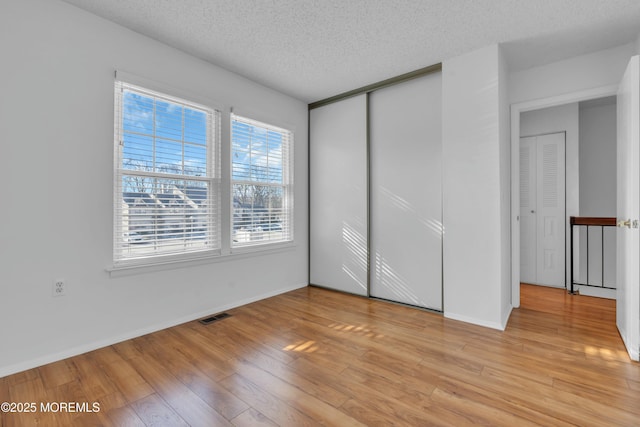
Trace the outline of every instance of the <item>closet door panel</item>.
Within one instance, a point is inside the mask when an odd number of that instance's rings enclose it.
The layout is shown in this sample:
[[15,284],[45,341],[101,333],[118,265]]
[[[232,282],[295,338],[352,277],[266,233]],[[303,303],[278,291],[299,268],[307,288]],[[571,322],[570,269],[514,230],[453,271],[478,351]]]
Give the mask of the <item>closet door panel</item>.
[[537,254],[536,245],[536,232],[537,188],[536,171],[537,153],[536,136],[531,137],[525,137],[520,139],[520,268],[521,282],[533,284],[537,283],[536,269],[537,264],[536,259]]
[[537,283],[552,286],[564,287],[566,282],[565,277],[565,174],[565,134],[561,132],[537,137],[538,156],[537,163],[537,253]]
[[371,235],[371,296],[442,311],[442,246],[441,119],[441,74],[433,74],[376,91],[370,94],[370,156],[371,186],[370,205]]
[[360,295],[367,295],[367,163],[366,94],[311,110],[310,116],[310,283],[316,285]]

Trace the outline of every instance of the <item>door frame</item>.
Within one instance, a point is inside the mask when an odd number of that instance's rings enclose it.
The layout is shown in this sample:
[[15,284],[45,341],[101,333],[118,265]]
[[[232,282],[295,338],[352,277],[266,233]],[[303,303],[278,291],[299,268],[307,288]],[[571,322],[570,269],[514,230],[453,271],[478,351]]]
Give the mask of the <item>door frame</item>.
[[618,84],[614,84],[560,95],[551,97],[511,104],[511,213],[511,278],[512,282],[511,295],[512,308],[520,307],[520,225],[519,216],[520,196],[519,192],[520,184],[519,176],[520,138],[520,117],[521,113],[540,109],[611,96],[616,96]]

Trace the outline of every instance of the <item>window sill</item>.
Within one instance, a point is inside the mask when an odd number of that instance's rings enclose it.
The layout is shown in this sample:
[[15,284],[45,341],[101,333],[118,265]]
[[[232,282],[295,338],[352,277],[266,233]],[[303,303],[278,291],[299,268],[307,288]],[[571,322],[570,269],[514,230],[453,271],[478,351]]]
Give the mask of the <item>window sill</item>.
[[238,259],[274,254],[292,250],[297,246],[294,241],[290,242],[231,248],[226,254],[219,251],[210,251],[200,254],[193,254],[190,256],[181,255],[175,256],[168,256],[161,259],[134,260],[111,265],[105,269],[112,278],[133,275],[184,268],[227,261]]

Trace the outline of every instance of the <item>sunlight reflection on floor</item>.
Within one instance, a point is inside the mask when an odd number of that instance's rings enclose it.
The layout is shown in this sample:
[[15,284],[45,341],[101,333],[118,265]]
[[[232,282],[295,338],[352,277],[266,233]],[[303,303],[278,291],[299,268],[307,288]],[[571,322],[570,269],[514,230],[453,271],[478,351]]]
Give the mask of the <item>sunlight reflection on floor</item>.
[[585,354],[591,356],[600,357],[607,360],[615,360],[626,359],[628,356],[626,352],[622,350],[616,351],[610,349],[597,347],[589,345],[586,345],[584,349]]
[[291,344],[283,348],[284,351],[292,351],[297,352],[312,353],[318,350],[319,348],[315,341],[311,340],[306,341],[302,340],[304,341],[299,341],[293,344]]
[[359,326],[347,324],[337,323],[332,323],[328,327],[337,331],[355,333],[364,336],[368,338],[373,338],[377,339],[386,337],[385,335],[377,333],[368,328],[367,325],[363,325]]

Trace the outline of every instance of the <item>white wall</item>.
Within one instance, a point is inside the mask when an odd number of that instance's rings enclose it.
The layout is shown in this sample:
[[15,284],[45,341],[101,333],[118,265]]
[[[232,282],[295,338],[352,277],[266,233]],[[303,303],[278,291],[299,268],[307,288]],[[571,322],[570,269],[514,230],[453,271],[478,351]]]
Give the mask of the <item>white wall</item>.
[[[0,123],[2,206],[0,213],[0,327],[2,338],[0,357],[1,376],[234,306],[306,285],[308,272],[307,145],[307,108],[305,104],[63,3],[49,0],[3,0],[0,9],[0,51],[3,55],[0,70]],[[224,106],[223,141],[229,138],[229,106],[292,125],[295,133],[295,247],[275,253],[223,259],[215,262],[112,278],[104,269],[112,263],[113,83],[116,68],[211,99]],[[52,280],[64,277],[68,287],[66,297],[52,298]]]
[[500,193],[501,215],[500,223],[501,227],[501,265],[502,269],[501,280],[501,324],[505,326],[513,307],[512,303],[511,270],[511,226],[510,222],[511,212],[511,170],[510,166],[511,156],[510,127],[510,112],[508,87],[509,79],[509,72],[506,59],[501,50],[499,56],[499,97],[500,119],[499,127],[500,137],[500,182],[501,188]]
[[580,216],[615,216],[616,212],[616,106],[614,102],[607,105],[600,105],[583,108],[581,103],[579,124],[580,128],[580,147],[579,151],[580,163]]
[[569,244],[570,234],[570,227],[568,217],[573,216],[580,216],[580,211],[579,150],[579,106],[577,102],[560,106],[525,112],[521,114],[520,127],[520,136],[529,136],[559,132],[566,132],[565,148],[566,154],[565,158],[566,164],[565,174],[566,196],[565,228],[566,232],[566,255],[565,260],[567,268],[566,283],[570,284],[570,272],[568,268],[570,261],[570,248]]
[[[580,216],[616,217],[616,179],[617,175],[616,140],[616,105],[614,100],[609,104],[592,106],[588,103],[581,103],[579,124],[580,128]],[[616,286],[616,230],[612,227],[605,228],[591,227],[589,231],[589,284],[601,285],[603,280],[602,264],[604,264],[604,282],[606,286]],[[586,242],[586,229],[580,226],[580,282],[587,283]],[[604,237],[604,263],[602,257],[603,239]]]
[[503,228],[501,223],[503,190],[501,178],[506,177],[501,170],[501,135],[501,121],[504,117],[500,104],[500,51],[497,45],[492,45],[443,62],[443,216],[444,232],[443,255],[444,295],[444,315],[448,317],[503,330],[502,284]]
[[525,70],[511,73],[509,80],[509,94],[511,103],[516,103],[552,97],[613,84],[617,85],[622,77],[628,61],[635,51],[635,43],[630,43],[616,47]]

